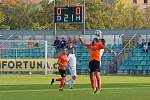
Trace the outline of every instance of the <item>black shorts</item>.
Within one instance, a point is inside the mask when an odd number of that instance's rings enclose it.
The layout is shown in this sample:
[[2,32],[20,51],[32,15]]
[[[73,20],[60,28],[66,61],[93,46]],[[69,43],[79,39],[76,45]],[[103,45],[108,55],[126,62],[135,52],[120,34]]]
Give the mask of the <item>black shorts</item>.
[[94,60],[93,60],[89,62],[89,66],[90,72],[96,72],[96,71],[100,72],[100,61]]
[[66,77],[66,70],[63,70],[59,69],[59,72],[62,78]]

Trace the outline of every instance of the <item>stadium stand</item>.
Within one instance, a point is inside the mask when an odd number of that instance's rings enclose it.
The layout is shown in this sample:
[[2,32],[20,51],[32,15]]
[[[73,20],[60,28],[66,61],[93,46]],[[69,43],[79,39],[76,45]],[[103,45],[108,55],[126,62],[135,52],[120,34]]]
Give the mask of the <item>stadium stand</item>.
[[[88,49],[85,47],[81,45],[78,45],[76,49],[77,60],[79,61],[81,66],[79,67],[77,67],[80,72],[84,73],[88,72],[88,68],[89,56]],[[109,71],[109,68],[108,70],[104,67],[109,66],[113,66],[114,68],[114,65],[110,62],[114,62],[111,60],[115,60],[113,59],[114,55],[112,53],[105,51],[102,57],[102,61],[101,72],[104,73],[104,69],[105,70]],[[107,47],[112,49],[118,53],[120,52],[121,49],[122,51],[123,45],[122,44],[116,45],[115,43],[114,45],[108,44]]]
[[[0,42],[0,58],[3,59],[17,59],[15,58],[22,59],[29,59],[27,58],[34,59],[41,59],[39,58],[45,59],[45,49],[43,43],[39,42],[34,42],[34,47],[30,48],[28,46],[28,42],[30,37],[32,37],[33,41],[36,41],[42,39],[45,41],[46,39],[48,42],[48,46],[47,51],[48,57],[55,58],[57,59],[56,54],[56,49],[53,43],[56,37],[57,36],[51,35],[50,36],[45,33],[44,35],[39,34],[41,33],[36,33],[36,35],[32,35],[28,33],[26,33],[19,35],[15,35],[14,33],[13,37],[11,37],[10,41],[14,41],[9,43],[8,40],[6,43],[7,38],[11,35],[7,33],[6,35],[1,33],[4,37],[0,37],[3,40],[1,41]],[[118,58],[112,54],[112,53],[105,50],[105,51],[101,59],[102,60],[101,73],[118,73],[118,71],[122,73],[132,74],[132,73],[136,74],[141,73],[149,73],[150,69],[150,52],[144,52],[143,48],[141,48],[141,44],[135,39],[136,37],[137,39],[138,35],[134,38],[135,40],[136,41],[133,46],[132,43],[131,42],[131,46],[127,46],[126,50],[123,56],[123,58],[124,59]],[[78,43],[74,46],[76,47],[76,51],[77,61],[81,64],[77,65],[77,72],[80,74],[84,73],[88,73],[88,68],[89,56],[88,49],[82,45]],[[107,43],[107,47],[112,49],[117,52],[118,55],[122,50],[126,44],[124,44],[124,38],[121,39],[123,40],[119,40],[119,35],[111,35],[109,34],[104,36],[108,44]],[[75,36],[77,41],[78,39],[78,35],[71,35],[73,36],[67,35],[61,35],[60,34],[59,39],[62,39],[63,36],[66,41],[70,36],[73,40]],[[84,35],[84,40],[85,38],[86,42],[91,41],[90,39],[91,39],[95,36],[91,35]],[[146,42],[146,35],[143,35],[142,38],[144,37],[144,38]],[[18,40],[21,41],[27,41],[25,42],[17,42]],[[125,42],[128,43],[129,39]],[[149,39],[148,37],[147,41]],[[6,41],[5,42],[5,43],[2,42]],[[136,44],[138,44],[138,45],[134,45]],[[122,34],[121,32],[120,35]],[[130,34],[126,35],[127,36]]]
[[17,52],[17,57],[16,54],[16,49],[9,49],[5,50],[7,49],[1,50],[1,58],[8,58],[6,59],[11,58],[17,58],[15,57],[20,58],[35,58],[44,57],[45,55],[44,51],[45,52],[44,48],[36,48],[28,49],[30,48],[26,48],[22,49],[18,49]]
[[146,71],[150,71],[150,52],[145,53],[143,50],[143,48],[141,48],[141,44],[139,44],[135,47],[137,48],[135,48],[131,51],[129,55],[125,60],[123,64],[124,65],[122,65],[118,68],[124,72],[125,71],[127,71],[128,73],[132,72],[136,73],[140,71],[143,71],[141,72]]
[[[20,59],[33,58],[33,59],[36,58],[44,58],[45,56],[45,48],[41,46],[39,47],[28,48],[27,45],[27,43],[22,43],[18,44],[19,43],[11,45],[10,44],[8,45],[7,43],[7,48],[1,48],[0,52],[1,54],[0,58],[3,59],[11,59],[15,58],[16,60],[16,58]],[[88,73],[88,68],[89,56],[88,49],[82,45],[78,44],[76,47],[76,51],[77,61],[81,64],[79,65],[81,66],[77,65],[77,69],[79,73]],[[105,66],[107,66],[108,62],[112,62],[111,61],[113,57],[113,54],[109,52],[105,51],[103,55],[102,60],[101,72],[104,72]],[[112,49],[116,51],[117,52],[118,52],[123,48],[123,44],[122,46],[121,44],[117,46],[115,43],[114,45],[108,44],[107,47]],[[52,54],[52,51],[54,51],[54,54],[56,54],[56,50],[52,47],[48,47],[48,55]],[[51,49],[53,48],[53,50]],[[108,59],[107,57],[108,55]]]

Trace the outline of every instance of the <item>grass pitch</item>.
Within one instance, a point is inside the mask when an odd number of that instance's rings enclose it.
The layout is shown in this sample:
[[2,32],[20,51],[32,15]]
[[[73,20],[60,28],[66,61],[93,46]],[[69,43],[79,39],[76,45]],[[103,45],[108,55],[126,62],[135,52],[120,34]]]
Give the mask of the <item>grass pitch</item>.
[[102,76],[102,93],[99,95],[95,95],[91,93],[90,83],[88,75],[78,75],[77,79],[75,82],[75,88],[73,89],[69,89],[69,85],[67,84],[64,91],[59,93],[58,88],[58,82],[51,86],[49,83],[50,83],[50,79],[54,77],[60,77],[56,75],[50,75],[46,76],[42,75],[0,75],[0,100],[150,100],[150,77],[146,77],[128,76]]

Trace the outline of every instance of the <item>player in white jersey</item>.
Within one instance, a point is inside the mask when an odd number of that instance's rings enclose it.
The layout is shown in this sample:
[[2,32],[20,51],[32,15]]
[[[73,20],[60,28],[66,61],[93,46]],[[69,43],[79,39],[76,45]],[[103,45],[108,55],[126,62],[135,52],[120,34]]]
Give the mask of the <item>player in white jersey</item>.
[[[103,35],[101,31],[102,30],[96,30],[95,34],[97,39],[98,39],[100,43],[101,42],[105,43],[105,40],[103,39]],[[116,52],[111,49],[110,49],[106,47],[104,48],[106,49],[112,53],[114,53],[114,55],[117,55]],[[101,59],[104,52],[104,49],[101,49],[100,52],[100,57]],[[100,62],[100,67],[101,65],[101,60]]]
[[[104,52],[104,49],[101,49],[100,52],[100,58],[102,58]],[[100,66],[101,68],[102,60],[102,59],[100,61]],[[101,41],[101,40],[100,39],[100,41]]]
[[[103,36],[101,30],[96,30],[95,35],[96,35],[96,39],[97,37],[100,42],[102,38],[103,40]],[[101,59],[104,52],[104,49],[101,49],[100,52],[100,57]],[[101,65],[101,60],[100,62],[100,67]]]
[[76,70],[76,59],[75,52],[75,48],[72,47],[70,50],[70,54],[68,56],[68,65],[71,76],[69,80],[66,82],[70,82],[70,88],[71,90],[74,86],[74,80],[75,80],[77,75]]
[[[100,41],[98,42],[102,42],[105,46],[105,39],[104,41],[103,36],[101,30],[96,30],[95,34],[97,39]],[[104,51],[104,49],[101,49],[100,52],[100,58],[102,58]],[[113,50],[106,47],[105,48],[105,49],[110,51],[116,55],[116,51],[115,53]],[[101,68],[102,61],[101,59],[100,62],[100,66]],[[100,88],[101,86],[102,81],[101,83],[101,77],[100,80]],[[96,86],[97,88],[97,83]]]

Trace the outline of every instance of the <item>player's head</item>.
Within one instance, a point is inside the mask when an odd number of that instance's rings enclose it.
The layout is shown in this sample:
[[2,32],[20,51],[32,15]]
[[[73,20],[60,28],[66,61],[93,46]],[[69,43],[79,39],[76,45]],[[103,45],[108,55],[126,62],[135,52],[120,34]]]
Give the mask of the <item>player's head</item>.
[[31,36],[29,39],[30,40],[32,40]]
[[62,51],[63,54],[67,54],[67,48],[65,46]]
[[106,39],[100,39],[99,42],[103,44],[105,46],[106,41],[104,40]]
[[75,52],[75,48],[73,46],[70,50],[71,54],[74,54]]
[[69,37],[68,40],[71,40],[71,37]]
[[98,39],[96,38],[94,38],[92,42],[92,46],[93,45],[97,43],[98,43]]
[[65,40],[63,37],[62,40]]

